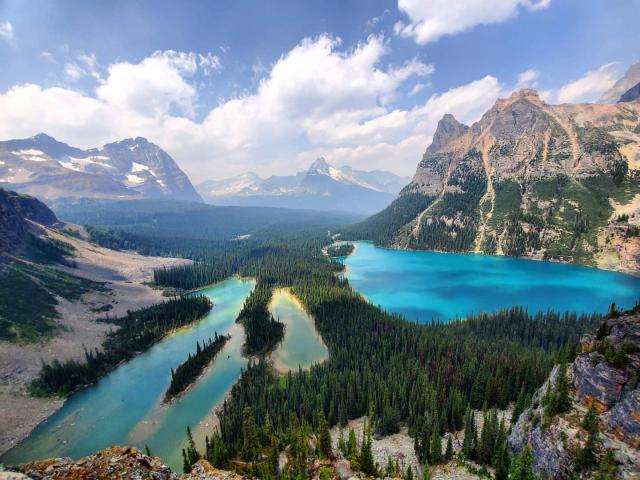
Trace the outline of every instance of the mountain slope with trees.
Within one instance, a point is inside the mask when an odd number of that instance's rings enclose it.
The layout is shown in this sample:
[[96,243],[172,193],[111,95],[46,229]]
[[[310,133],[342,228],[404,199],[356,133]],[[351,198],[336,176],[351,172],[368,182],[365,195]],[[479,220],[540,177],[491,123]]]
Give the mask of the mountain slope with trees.
[[573,262],[632,272],[640,272],[640,101],[611,104],[547,105],[534,91],[525,89],[497,102],[480,120],[471,126],[462,125],[451,115],[444,115],[410,183],[387,209],[344,231],[344,238],[375,240],[380,245],[402,248],[509,255]]

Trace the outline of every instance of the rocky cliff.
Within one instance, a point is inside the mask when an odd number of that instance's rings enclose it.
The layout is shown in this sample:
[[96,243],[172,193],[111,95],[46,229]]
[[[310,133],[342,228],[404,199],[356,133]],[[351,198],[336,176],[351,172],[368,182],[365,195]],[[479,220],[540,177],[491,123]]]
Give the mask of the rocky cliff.
[[206,460],[200,460],[189,474],[178,475],[174,472],[157,457],[147,455],[133,447],[111,447],[94,454],[75,461],[68,458],[51,459],[33,462],[12,468],[10,472],[0,473],[0,478],[44,480],[67,480],[84,479],[105,480],[109,479],[128,480],[239,480],[246,478],[233,472],[219,470],[214,468]]
[[464,126],[449,114],[439,122],[431,144],[426,150],[412,181],[389,208],[371,219],[368,223],[380,222],[380,218],[389,218],[382,230],[394,230],[384,237],[369,235],[374,240],[395,247],[452,251],[469,251],[560,260],[635,272],[640,270],[640,103],[547,105],[534,90],[524,89],[500,100],[472,126]]
[[552,478],[568,478],[580,468],[590,438],[586,418],[591,408],[597,423],[592,445],[594,456],[591,467],[584,469],[586,473],[603,463],[607,451],[612,452],[618,479],[640,478],[640,388],[638,384],[640,368],[640,306],[633,311],[610,315],[596,332],[582,337],[582,351],[566,369],[566,377],[569,389],[569,405],[561,414],[549,414],[548,394],[559,389],[560,366],[556,367],[543,387],[538,390],[534,397],[532,406],[521,415],[513,429],[509,441],[512,452],[517,453],[530,443],[535,459],[535,470]]
[[57,222],[55,214],[45,205],[36,198],[10,191],[0,188],[0,262],[7,259],[7,255],[13,254],[22,248],[32,234],[32,228],[30,221],[36,222],[43,225],[50,226]]

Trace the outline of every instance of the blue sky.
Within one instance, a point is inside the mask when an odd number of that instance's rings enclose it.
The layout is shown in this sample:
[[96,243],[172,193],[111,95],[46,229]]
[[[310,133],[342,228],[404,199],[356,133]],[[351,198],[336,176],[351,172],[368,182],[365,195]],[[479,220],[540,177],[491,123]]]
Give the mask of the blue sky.
[[0,0],[0,138],[25,137],[43,131],[71,144],[88,147],[125,137],[144,136],[164,147],[196,182],[253,170],[262,175],[296,172],[321,154],[336,165],[348,164],[363,169],[380,168],[411,175],[429,141],[438,119],[449,111],[465,122],[473,122],[501,96],[523,86],[535,87],[548,103],[594,101],[640,56],[640,0],[468,0],[332,1],[243,1],[211,2],[115,1],[109,2]]

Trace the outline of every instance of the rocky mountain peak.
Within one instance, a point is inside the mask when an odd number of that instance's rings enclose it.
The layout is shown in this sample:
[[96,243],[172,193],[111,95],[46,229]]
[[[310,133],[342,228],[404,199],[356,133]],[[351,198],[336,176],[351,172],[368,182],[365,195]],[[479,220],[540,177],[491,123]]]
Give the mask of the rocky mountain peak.
[[311,165],[308,170],[309,172],[328,173],[331,167],[325,159],[324,157],[320,157],[314,161]]
[[441,120],[439,121],[431,144],[427,149],[427,153],[436,152],[450,141],[462,135],[468,131],[469,127],[461,123],[451,114],[445,114]]

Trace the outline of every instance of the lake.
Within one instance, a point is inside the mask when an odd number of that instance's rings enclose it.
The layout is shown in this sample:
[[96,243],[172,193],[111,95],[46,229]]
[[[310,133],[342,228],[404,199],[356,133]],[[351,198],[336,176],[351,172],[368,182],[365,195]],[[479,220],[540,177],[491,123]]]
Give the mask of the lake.
[[[197,438],[202,440],[205,434],[211,435],[211,428],[206,429],[212,408],[222,400],[225,394],[236,381],[247,361],[240,353],[244,339],[243,330],[234,323],[243,303],[255,284],[252,280],[233,278],[214,286],[198,291],[212,299],[214,306],[207,316],[192,326],[169,335],[146,351],[124,364],[92,386],[72,396],[58,412],[37,427],[28,438],[1,458],[2,463],[11,464],[51,457],[80,457],[115,444],[144,446],[148,444],[154,455],[160,455],[175,471],[182,471],[181,451],[186,437],[185,428],[190,425],[198,433]],[[232,336],[203,377],[191,388],[171,404],[162,404],[162,399],[170,381],[170,371],[184,361],[189,353],[195,351],[196,342],[208,339],[216,332],[222,334],[229,331]]]
[[345,275],[352,286],[374,304],[413,321],[424,323],[436,319],[445,321],[482,311],[491,312],[514,305],[525,305],[531,312],[551,310],[606,313],[612,301],[622,307],[631,307],[640,297],[640,278],[618,273],[574,265],[485,255],[443,253],[379,248],[369,242],[354,242],[355,250],[353,254],[341,260],[347,267]]
[[307,314],[299,300],[287,289],[276,289],[271,300],[270,310],[275,319],[285,324],[285,334],[281,347],[276,350],[272,356],[275,368],[280,372],[286,372],[300,368],[307,369],[314,363],[320,362],[328,358],[328,351],[316,329],[313,319]]

